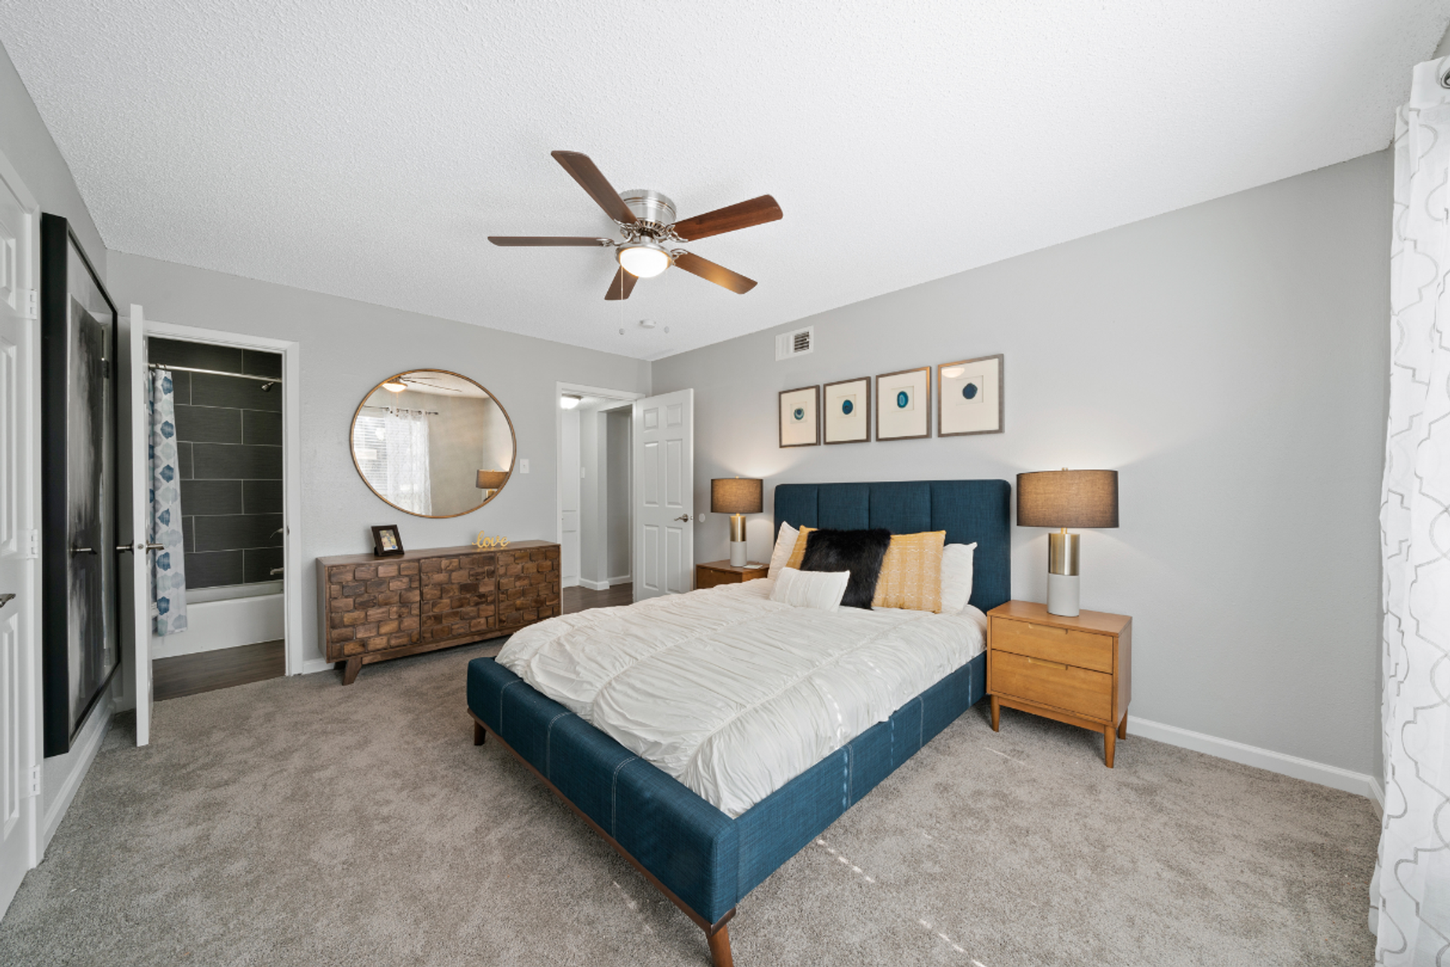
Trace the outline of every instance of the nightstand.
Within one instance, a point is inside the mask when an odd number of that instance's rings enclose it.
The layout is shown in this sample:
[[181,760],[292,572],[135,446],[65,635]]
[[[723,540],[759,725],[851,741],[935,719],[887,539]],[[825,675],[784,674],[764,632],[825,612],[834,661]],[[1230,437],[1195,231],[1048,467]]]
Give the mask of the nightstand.
[[757,568],[739,567],[732,565],[727,560],[696,565],[696,590],[714,587],[721,584],[739,583],[765,577],[768,573],[768,566],[762,565]]
[[1114,765],[1115,740],[1127,738],[1126,718],[1131,694],[1131,617],[1083,610],[1078,617],[1064,617],[1048,613],[1044,604],[1011,600],[989,612],[987,680],[993,730],[999,730],[1002,705],[1103,733],[1105,743],[1104,762],[1109,769]]

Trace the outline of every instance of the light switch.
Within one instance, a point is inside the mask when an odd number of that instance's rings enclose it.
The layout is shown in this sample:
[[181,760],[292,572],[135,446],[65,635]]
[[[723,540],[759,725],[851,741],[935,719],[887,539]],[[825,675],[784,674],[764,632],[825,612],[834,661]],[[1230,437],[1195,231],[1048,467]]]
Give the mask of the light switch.
[[527,474],[530,472],[528,459],[521,459],[519,462],[519,472],[522,474]]

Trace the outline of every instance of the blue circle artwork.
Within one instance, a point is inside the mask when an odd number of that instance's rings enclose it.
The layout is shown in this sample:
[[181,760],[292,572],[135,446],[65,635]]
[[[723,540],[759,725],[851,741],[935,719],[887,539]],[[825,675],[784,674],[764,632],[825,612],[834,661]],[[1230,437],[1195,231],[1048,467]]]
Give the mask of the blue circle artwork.
[[969,400],[973,399],[979,394],[979,388],[975,383],[969,382],[963,386],[962,391],[963,397]]
[[897,392],[896,401],[898,408],[906,408],[909,404],[910,400],[910,396],[908,392],[904,390]]
[[803,407],[798,407],[793,410],[792,417],[797,421],[803,421],[805,413]]
[[842,401],[841,408],[843,414],[850,415],[854,409],[854,405],[852,401],[848,399]]

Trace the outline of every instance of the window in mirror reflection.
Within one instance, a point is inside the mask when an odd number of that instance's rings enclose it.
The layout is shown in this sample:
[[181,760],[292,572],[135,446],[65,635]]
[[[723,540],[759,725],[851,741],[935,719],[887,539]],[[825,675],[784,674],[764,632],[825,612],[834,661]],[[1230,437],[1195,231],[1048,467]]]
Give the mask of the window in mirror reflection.
[[352,427],[352,451],[358,471],[378,496],[400,510],[420,516],[452,517],[476,509],[497,493],[508,479],[514,457],[515,441],[509,417],[485,388],[466,378],[442,371],[420,370],[394,376],[378,385],[359,407]]

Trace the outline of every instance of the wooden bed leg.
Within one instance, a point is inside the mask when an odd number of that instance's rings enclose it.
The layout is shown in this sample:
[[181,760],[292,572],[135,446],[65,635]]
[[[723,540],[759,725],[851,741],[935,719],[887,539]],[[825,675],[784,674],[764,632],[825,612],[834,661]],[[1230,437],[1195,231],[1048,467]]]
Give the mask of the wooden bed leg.
[[990,706],[991,726],[994,732],[1000,730],[1000,705],[997,696],[994,695],[990,697]]
[[712,967],[734,967],[729,939],[728,925],[723,924],[713,933],[706,932],[711,956]]
[[362,666],[362,659],[359,657],[351,657],[346,660],[343,671],[342,685],[351,685],[356,679]]
[[484,744],[486,739],[487,733],[485,729],[482,725],[475,721],[473,725],[473,745],[480,746]]

